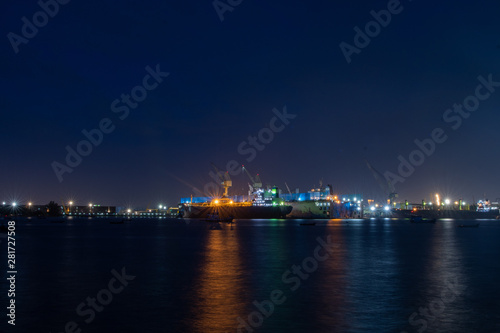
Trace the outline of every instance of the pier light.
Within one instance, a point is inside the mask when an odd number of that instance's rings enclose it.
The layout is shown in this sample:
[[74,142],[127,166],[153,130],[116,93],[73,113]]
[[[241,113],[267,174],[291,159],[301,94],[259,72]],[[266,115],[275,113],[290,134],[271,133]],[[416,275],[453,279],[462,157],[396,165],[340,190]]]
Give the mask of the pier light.
[[69,204],[71,207],[73,205],[73,201],[70,201]]
[[18,203],[14,202],[12,204],[13,207],[17,206],[17,204]]
[[5,205],[6,205],[6,202],[4,200],[2,204]]
[[375,207],[373,206],[370,207],[371,211],[375,211]]
[[385,206],[384,209],[385,211],[389,211],[390,209],[390,207],[389,206]]
[[31,206],[33,204],[30,202],[29,201],[28,206]]
[[445,204],[448,205],[449,205],[451,201],[449,200],[451,199],[445,199]]

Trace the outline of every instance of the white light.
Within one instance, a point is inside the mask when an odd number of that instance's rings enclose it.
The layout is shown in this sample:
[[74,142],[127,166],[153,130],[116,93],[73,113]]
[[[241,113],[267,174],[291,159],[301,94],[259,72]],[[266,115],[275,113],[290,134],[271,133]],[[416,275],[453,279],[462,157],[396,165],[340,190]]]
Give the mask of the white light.
[[354,197],[354,201],[357,201],[357,199],[358,198]]
[[390,209],[390,207],[389,206],[385,206],[384,209],[385,211],[389,211]]
[[16,202],[13,202],[12,205],[13,206],[15,207],[17,204]]
[[4,205],[7,203],[4,201],[3,204]]
[[450,199],[446,199],[445,202],[448,206],[450,203]]
[[360,208],[359,206],[357,209],[358,211],[362,209]]
[[373,211],[375,210],[375,207],[373,206],[369,208]]

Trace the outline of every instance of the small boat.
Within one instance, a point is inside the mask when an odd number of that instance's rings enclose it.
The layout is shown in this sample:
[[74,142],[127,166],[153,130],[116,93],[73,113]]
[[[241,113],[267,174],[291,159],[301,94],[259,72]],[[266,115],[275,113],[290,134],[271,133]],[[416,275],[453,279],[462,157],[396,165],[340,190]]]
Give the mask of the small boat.
[[480,224],[478,223],[474,224],[464,224],[458,225],[458,227],[463,228],[475,228],[479,227]]
[[298,225],[303,226],[314,226],[317,224],[314,222],[303,222],[305,223],[301,223]]

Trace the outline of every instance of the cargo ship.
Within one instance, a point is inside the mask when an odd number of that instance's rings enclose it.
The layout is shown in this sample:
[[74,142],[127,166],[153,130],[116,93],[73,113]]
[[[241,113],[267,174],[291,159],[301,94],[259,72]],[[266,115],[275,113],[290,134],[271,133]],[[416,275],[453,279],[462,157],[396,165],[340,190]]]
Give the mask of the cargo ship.
[[323,200],[313,201],[310,200],[306,201],[291,201],[286,203],[293,208],[288,216],[289,218],[302,219],[315,219],[330,218],[331,216],[330,201]]
[[217,213],[221,219],[231,218],[236,219],[258,219],[285,218],[292,210],[292,206],[276,201],[270,204],[258,204],[252,201],[238,202],[233,201],[231,198],[215,198],[208,202],[196,203],[183,203],[179,204],[179,212],[182,217],[187,218],[207,218],[211,215]]
[[222,172],[212,163],[215,172],[214,176],[224,190],[222,197],[198,197],[182,198],[177,211],[179,217],[192,218],[208,219],[215,216],[220,220],[239,219],[262,219],[285,218],[292,211],[292,207],[279,198],[279,190],[276,186],[272,187],[263,188],[259,175],[252,176],[246,168],[242,165],[242,172],[246,173],[250,179],[252,183],[249,187],[248,196],[228,196],[228,190],[232,185],[232,181],[227,171]]

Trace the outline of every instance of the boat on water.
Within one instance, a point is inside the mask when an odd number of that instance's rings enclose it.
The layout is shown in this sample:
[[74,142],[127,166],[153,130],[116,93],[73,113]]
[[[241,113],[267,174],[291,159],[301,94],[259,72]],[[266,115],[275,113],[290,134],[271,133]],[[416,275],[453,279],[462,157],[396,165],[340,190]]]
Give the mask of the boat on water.
[[286,203],[292,207],[291,213],[287,216],[290,218],[297,219],[321,219],[330,218],[331,214],[330,209],[330,200],[310,200],[306,201],[290,201]]
[[[200,203],[181,203],[179,206],[179,211],[184,218],[199,218],[207,220],[211,219],[225,222],[230,219],[261,219],[284,218],[292,211],[292,207],[281,202],[274,202],[270,204],[258,204],[254,202],[236,202],[229,198],[216,198],[211,201]],[[217,218],[213,217],[217,214]]]

